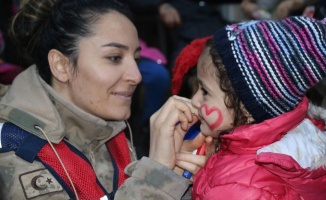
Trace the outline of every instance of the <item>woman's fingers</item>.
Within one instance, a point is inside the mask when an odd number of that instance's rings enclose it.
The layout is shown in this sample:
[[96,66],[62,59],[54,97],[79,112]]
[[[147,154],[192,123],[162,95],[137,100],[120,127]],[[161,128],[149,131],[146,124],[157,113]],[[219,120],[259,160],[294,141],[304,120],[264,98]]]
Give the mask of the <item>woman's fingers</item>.
[[[173,124],[180,122],[191,122],[193,117],[193,114],[198,115],[198,111],[191,105],[191,101],[188,99],[176,96],[174,96],[169,98],[167,102],[155,113],[153,114],[151,118],[159,123],[160,123],[167,120],[167,119],[171,119],[175,121],[175,123]],[[182,115],[173,115],[176,113],[180,114]]]
[[197,115],[198,117],[198,110],[192,106],[191,101],[192,100],[184,97],[178,96],[177,97],[176,95],[172,97],[174,98],[181,101],[189,106],[191,113]]
[[182,147],[182,151],[191,152],[196,149],[197,149],[203,145],[203,143],[205,143],[206,136],[205,136],[200,132],[194,139],[190,140],[185,140],[183,143]]
[[189,99],[173,96],[155,113],[151,116],[150,121],[151,136],[150,139],[150,157],[155,160],[165,165],[170,168],[173,168],[175,165],[175,158],[176,152],[180,151],[184,135],[191,125],[195,123],[198,119],[194,113],[195,109],[191,106],[191,102]]
[[[182,152],[176,154],[176,166],[190,172],[194,175],[203,167],[210,156],[215,153],[216,149],[217,140],[212,138],[211,136],[206,137],[200,133],[199,133],[197,137],[192,140],[186,141],[184,141],[182,148]],[[198,148],[203,146],[205,149],[205,155],[195,155],[191,149],[196,148],[198,152]]]
[[207,158],[206,156],[197,155],[184,153],[178,153],[176,157],[176,165],[181,168],[190,172],[194,175],[203,167],[206,162]]

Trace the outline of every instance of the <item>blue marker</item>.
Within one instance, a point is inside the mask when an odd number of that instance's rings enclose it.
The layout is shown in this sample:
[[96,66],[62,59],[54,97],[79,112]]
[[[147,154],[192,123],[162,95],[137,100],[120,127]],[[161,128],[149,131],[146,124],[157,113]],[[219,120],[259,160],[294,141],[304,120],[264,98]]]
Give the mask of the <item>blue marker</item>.
[[[200,132],[200,130],[197,124],[194,124],[187,132],[185,136],[184,135],[184,140],[191,140],[195,138]],[[205,145],[203,145],[203,146],[198,149],[193,152],[193,154],[201,155],[202,153],[202,149],[206,150],[205,149]],[[193,174],[186,170],[184,170],[183,175],[185,178],[190,179],[192,175]],[[203,147],[204,147],[203,149],[202,147]]]

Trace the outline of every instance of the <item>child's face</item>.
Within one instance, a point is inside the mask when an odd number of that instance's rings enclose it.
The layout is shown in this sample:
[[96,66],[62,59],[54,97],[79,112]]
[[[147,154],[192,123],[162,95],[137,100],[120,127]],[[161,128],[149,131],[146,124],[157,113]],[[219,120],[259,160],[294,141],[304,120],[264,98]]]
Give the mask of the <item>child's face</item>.
[[207,136],[211,136],[215,138],[218,138],[221,132],[227,130],[231,129],[234,117],[234,113],[232,109],[227,108],[224,102],[225,93],[220,89],[216,75],[216,71],[212,61],[211,57],[207,48],[206,48],[201,55],[198,62],[197,68],[197,75],[198,79],[199,87],[192,99],[192,105],[198,109],[201,122],[200,128],[202,133]]

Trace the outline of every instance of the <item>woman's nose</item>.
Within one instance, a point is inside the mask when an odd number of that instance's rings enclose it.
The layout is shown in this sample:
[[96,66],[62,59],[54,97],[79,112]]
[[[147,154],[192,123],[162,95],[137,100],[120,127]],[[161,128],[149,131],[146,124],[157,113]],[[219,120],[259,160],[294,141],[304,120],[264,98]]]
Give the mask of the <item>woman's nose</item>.
[[127,71],[128,77],[128,81],[129,81],[136,85],[140,83],[142,79],[142,76],[140,72],[136,61],[132,63],[130,67],[129,67]]

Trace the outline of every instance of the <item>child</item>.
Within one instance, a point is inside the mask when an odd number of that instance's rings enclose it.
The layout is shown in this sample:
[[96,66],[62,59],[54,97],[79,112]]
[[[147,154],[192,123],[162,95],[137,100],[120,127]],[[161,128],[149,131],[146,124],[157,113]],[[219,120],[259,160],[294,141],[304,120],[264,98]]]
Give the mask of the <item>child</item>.
[[221,140],[220,149],[210,157],[206,164],[195,176],[192,193],[194,199],[239,199],[243,200],[262,199],[325,199],[326,195],[326,136],[324,123],[326,119],[325,110],[309,103],[305,96],[305,92],[326,76],[326,18],[321,21],[304,17],[293,17],[280,21],[252,21],[231,25],[215,33],[214,38],[208,42],[199,59],[197,67],[197,76],[199,84],[199,89],[191,100],[192,105],[198,110],[201,123],[200,128],[202,133],[207,136],[212,136]]

